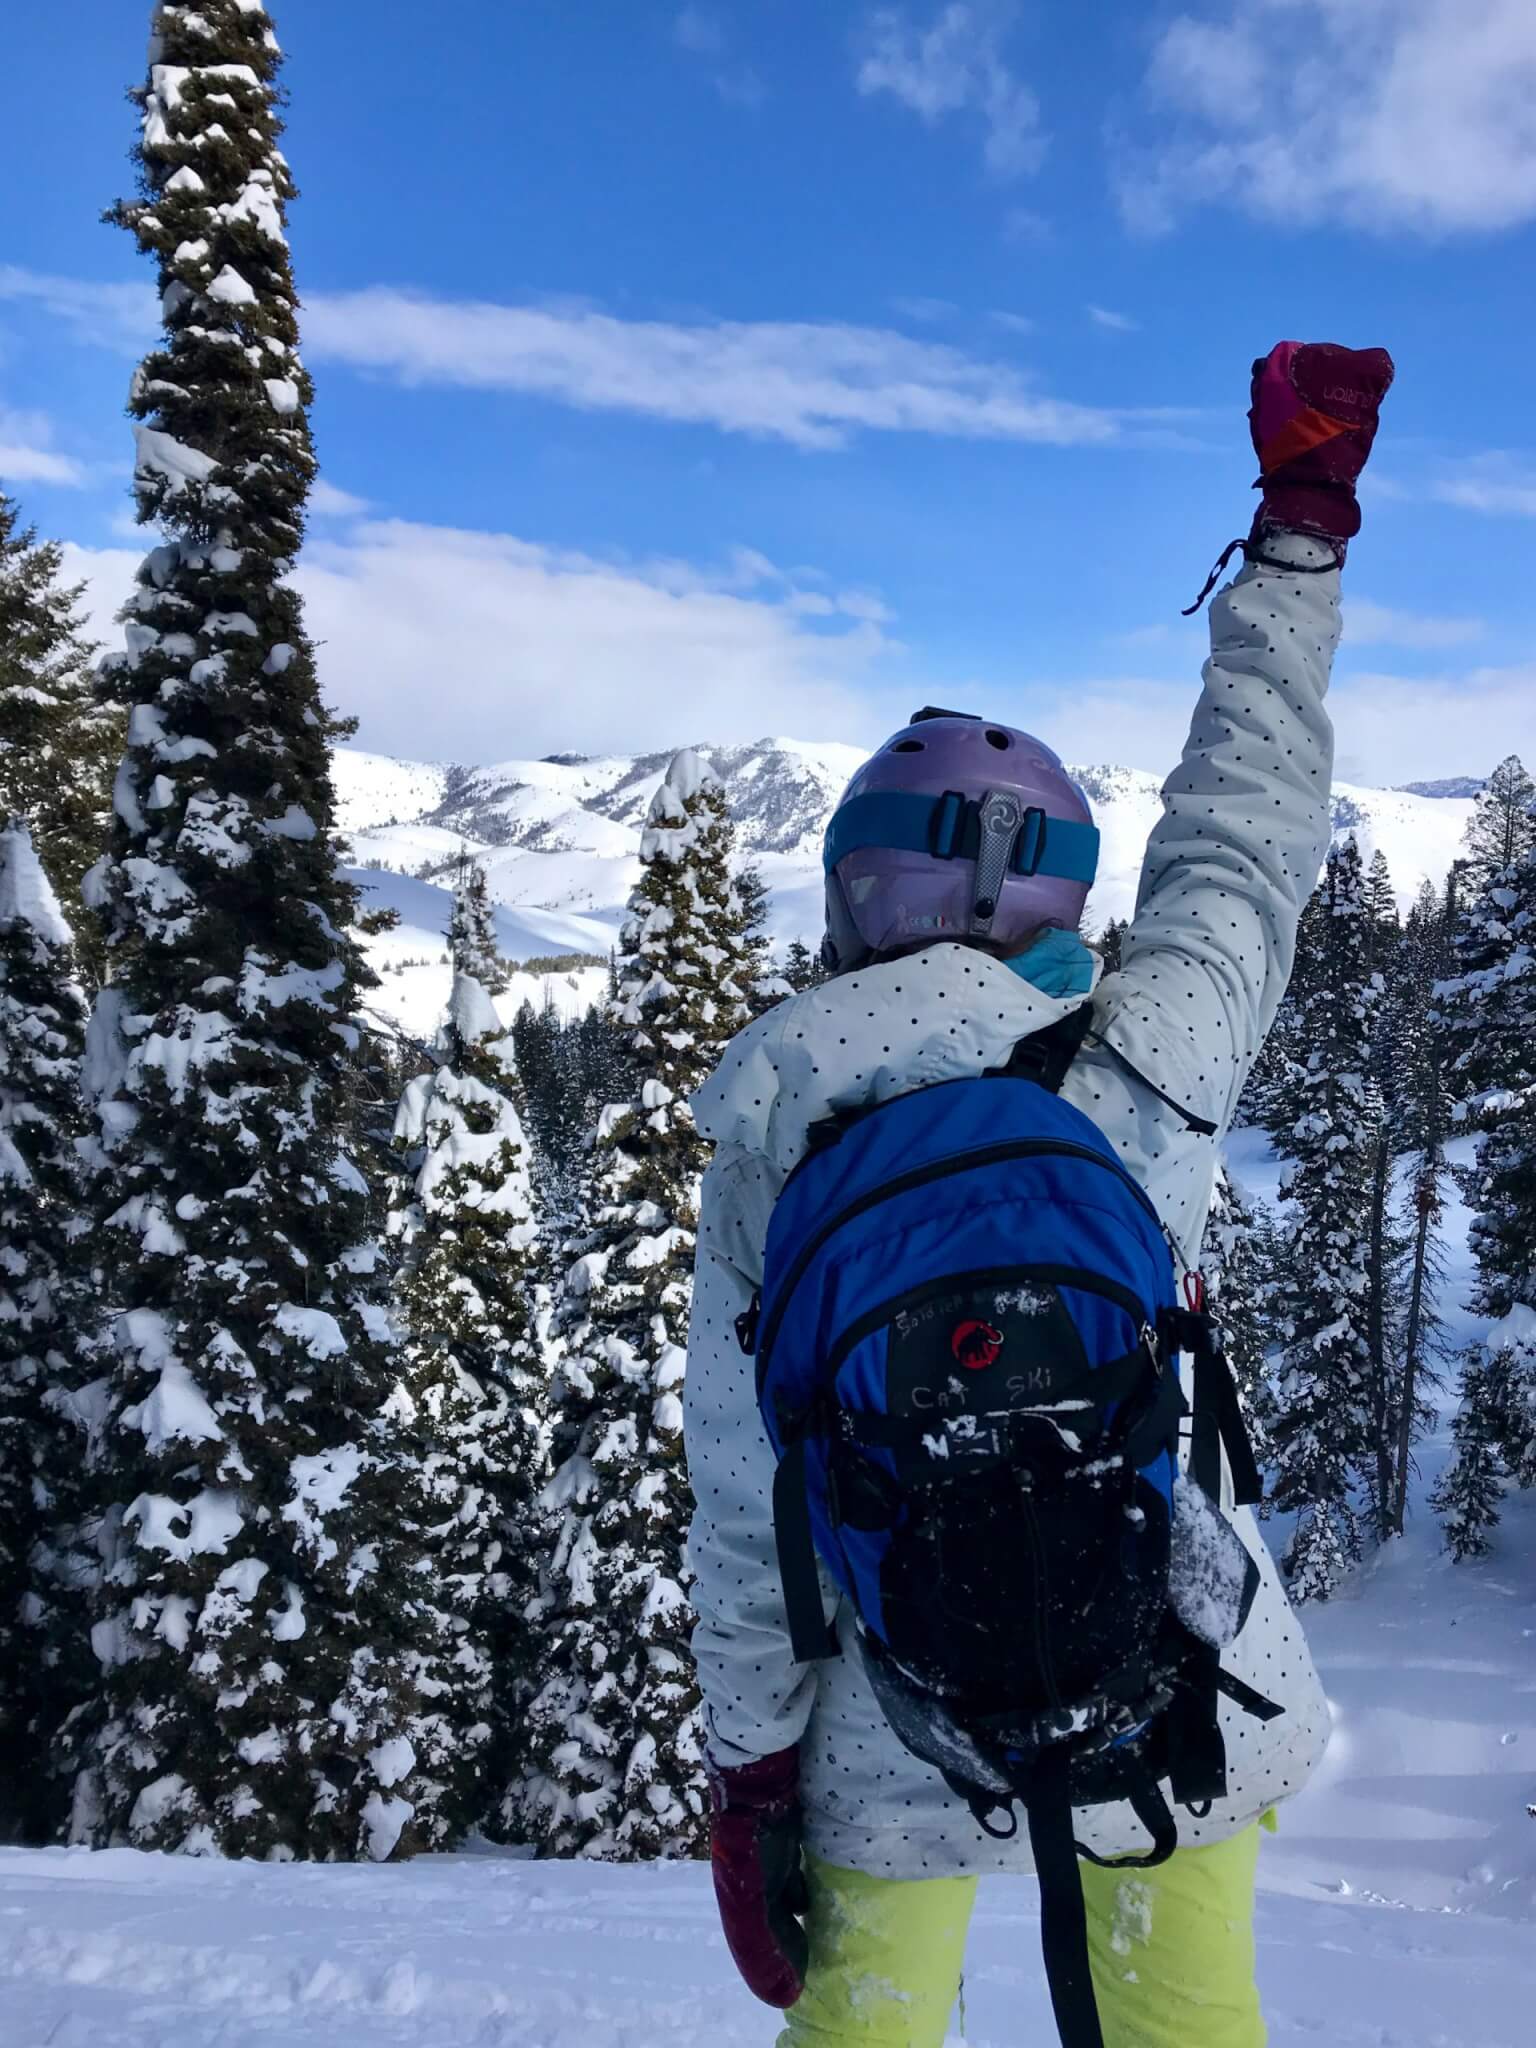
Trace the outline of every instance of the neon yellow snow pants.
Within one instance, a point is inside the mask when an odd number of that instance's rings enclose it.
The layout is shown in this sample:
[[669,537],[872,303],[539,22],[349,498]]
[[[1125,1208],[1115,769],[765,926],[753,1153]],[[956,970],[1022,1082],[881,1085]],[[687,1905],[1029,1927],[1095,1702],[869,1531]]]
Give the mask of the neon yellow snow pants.
[[[1082,1868],[1093,1975],[1106,2048],[1264,2048],[1266,2037],[1255,1984],[1253,1905],[1259,1827],[1226,1842],[1178,1850],[1166,1864],[1153,1870]],[[810,1965],[804,1993],[790,2013],[777,2048],[942,2048],[959,1989],[967,1931],[975,1896],[976,1879],[892,1880],[834,1867],[808,1858]]]

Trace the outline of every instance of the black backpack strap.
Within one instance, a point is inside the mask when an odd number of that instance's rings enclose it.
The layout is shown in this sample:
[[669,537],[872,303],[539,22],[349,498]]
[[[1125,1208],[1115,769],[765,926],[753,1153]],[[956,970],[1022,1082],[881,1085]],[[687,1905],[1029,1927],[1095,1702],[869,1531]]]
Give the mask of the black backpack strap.
[[1191,1475],[1213,1502],[1220,1502],[1221,1489],[1221,1449],[1225,1447],[1237,1505],[1257,1505],[1263,1498],[1263,1480],[1251,1445],[1236,1385],[1211,1316],[1202,1311],[1178,1307],[1165,1311],[1160,1323],[1160,1338],[1169,1349],[1189,1352],[1193,1362],[1193,1412],[1190,1464]]
[[1094,1004],[1089,1000],[1052,1024],[1018,1042],[1004,1067],[993,1071],[1012,1077],[1033,1080],[1052,1094],[1059,1093],[1068,1071],[1091,1030]]
[[806,1435],[802,1429],[789,1440],[775,1472],[772,1500],[776,1545],[793,1654],[798,1662],[808,1663],[840,1654],[835,1632],[825,1618],[807,1490]]
[[1042,1952],[1051,2001],[1062,2048],[1105,2048],[1092,1981],[1087,1932],[1087,1915],[1074,1833],[1067,1755],[1060,1750],[1042,1757],[1026,1805],[1030,1842],[1040,1887]]

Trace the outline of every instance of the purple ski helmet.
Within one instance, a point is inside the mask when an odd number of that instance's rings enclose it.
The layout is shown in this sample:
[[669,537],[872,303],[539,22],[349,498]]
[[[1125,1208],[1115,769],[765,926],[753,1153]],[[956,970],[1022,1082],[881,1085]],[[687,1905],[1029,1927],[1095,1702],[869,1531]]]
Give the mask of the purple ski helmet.
[[1026,733],[967,714],[929,708],[919,712],[853,775],[828,825],[824,850],[827,934],[822,953],[829,968],[842,969],[944,940],[976,944],[1007,958],[1043,926],[1076,930],[1097,866],[1099,839],[1087,800],[1046,745]]

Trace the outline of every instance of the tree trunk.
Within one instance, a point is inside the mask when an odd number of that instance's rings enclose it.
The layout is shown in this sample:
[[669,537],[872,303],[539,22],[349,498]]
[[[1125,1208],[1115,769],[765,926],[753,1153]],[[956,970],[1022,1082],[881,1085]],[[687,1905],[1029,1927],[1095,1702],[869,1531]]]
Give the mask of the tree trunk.
[[1399,1537],[1405,1532],[1406,1504],[1411,1454],[1413,1421],[1424,1331],[1429,1241],[1439,1208],[1443,1109],[1439,1068],[1432,1071],[1425,1118],[1424,1149],[1416,1180],[1415,1197],[1416,1216],[1412,1267],[1405,1337],[1403,1377],[1397,1435],[1391,1528]]
[[1387,1209],[1391,1175],[1390,1133],[1384,1119],[1377,1133],[1372,1173],[1368,1279],[1369,1290],[1368,1333],[1375,1468],[1374,1515],[1379,1539],[1384,1539],[1391,1531],[1394,1472],[1392,1449],[1392,1405],[1389,1378],[1386,1301],[1387,1274],[1386,1239]]

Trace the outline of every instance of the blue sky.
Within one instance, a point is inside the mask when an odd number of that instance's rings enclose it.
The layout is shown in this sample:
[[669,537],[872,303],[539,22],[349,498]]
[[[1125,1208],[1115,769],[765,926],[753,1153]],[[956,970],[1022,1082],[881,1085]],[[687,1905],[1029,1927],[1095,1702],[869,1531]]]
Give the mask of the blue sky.
[[[924,697],[1035,725],[1073,758],[1162,767],[1181,736],[1204,634],[1177,617],[1252,506],[1244,413],[1249,360],[1284,334],[1390,345],[1400,365],[1347,578],[1353,616],[1336,698],[1342,772],[1372,782],[1484,769],[1512,743],[1536,752],[1535,433],[1527,352],[1536,296],[1536,11],[1527,0],[1199,0],[1187,11],[1119,0],[922,0],[908,9],[796,0],[653,6],[650,0],[471,0],[429,19],[404,0],[273,0],[292,100],[287,148],[303,192],[291,223],[325,483],[302,573],[331,697],[362,720],[361,744],[464,759],[786,733],[871,740]],[[45,530],[69,539],[104,619],[131,575],[125,379],[145,336],[146,268],[98,213],[125,185],[148,6],[83,0],[8,24],[11,90],[0,175],[14,199],[0,251],[0,476]]]

